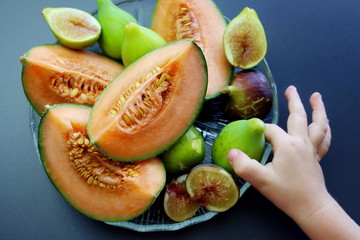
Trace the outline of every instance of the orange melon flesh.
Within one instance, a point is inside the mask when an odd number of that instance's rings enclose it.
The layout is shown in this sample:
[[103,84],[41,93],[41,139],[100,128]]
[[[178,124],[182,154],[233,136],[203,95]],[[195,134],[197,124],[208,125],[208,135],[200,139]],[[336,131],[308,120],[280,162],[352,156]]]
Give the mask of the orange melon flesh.
[[[40,114],[44,111],[46,105],[52,105],[62,103],[80,103],[92,106],[95,100],[95,96],[84,101],[80,95],[83,93],[88,95],[84,88],[89,90],[98,95],[101,90],[107,86],[107,85],[124,67],[120,64],[106,57],[87,50],[71,50],[61,45],[53,44],[48,45],[43,45],[35,47],[28,51],[21,59],[23,65],[22,76],[23,88],[28,99],[36,111]],[[71,92],[74,88],[78,88],[80,92],[71,98]],[[69,93],[64,93],[59,90],[63,90],[65,85],[69,89]],[[57,79],[59,86],[54,86],[53,79]]]
[[[186,133],[196,118],[202,106],[207,84],[206,64],[201,51],[192,41],[182,40],[170,43],[151,52],[138,60],[127,68],[112,81],[99,97],[93,108],[87,129],[91,140],[103,153],[113,159],[121,161],[137,161],[158,155]],[[149,113],[155,115],[136,122],[135,126],[127,128],[120,125],[124,113],[145,91],[154,78],[150,78],[137,89],[133,93],[120,108],[115,116],[111,114],[111,110],[118,100],[129,87],[137,82],[145,75],[159,66],[161,72],[173,76],[169,83],[170,87],[164,94],[161,107],[152,109]]]
[[[204,53],[207,62],[209,78],[206,98],[210,99],[220,95],[220,91],[230,82],[233,71],[233,67],[229,63],[226,58],[223,47],[223,36],[227,24],[222,14],[215,4],[210,0],[158,0],[153,14],[152,25],[152,29],[161,35],[167,42],[185,38],[194,38],[196,42],[200,47]],[[191,16],[189,21],[181,23],[185,18],[181,19],[181,15],[186,15]],[[181,31],[186,33],[180,33],[181,24],[189,24],[189,26],[183,28]],[[187,13],[181,12],[184,8],[188,9]]]
[[[153,202],[164,186],[165,182],[165,171],[163,165],[159,159],[154,158],[131,164],[133,167],[138,165],[138,176],[124,176],[121,187],[114,189],[103,188],[98,185],[88,183],[85,177],[80,174],[74,166],[74,162],[69,159],[69,151],[67,145],[70,132],[81,132],[86,134],[86,126],[91,110],[90,108],[82,105],[72,104],[61,104],[47,110],[41,121],[39,139],[39,147],[42,161],[47,174],[55,186],[64,197],[77,209],[88,216],[101,221],[123,221],[131,219],[143,213]],[[92,153],[86,152],[85,157],[94,157]],[[117,168],[121,173],[121,169]]]

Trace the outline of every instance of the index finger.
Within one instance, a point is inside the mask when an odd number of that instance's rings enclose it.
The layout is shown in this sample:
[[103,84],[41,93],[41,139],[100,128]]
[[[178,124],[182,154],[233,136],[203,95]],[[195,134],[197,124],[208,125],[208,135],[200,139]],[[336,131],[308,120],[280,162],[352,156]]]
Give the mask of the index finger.
[[307,115],[298,93],[295,87],[294,86],[290,86],[285,90],[285,95],[288,101],[289,115],[287,123],[287,130],[290,135],[299,136],[303,136],[308,134],[308,128]]

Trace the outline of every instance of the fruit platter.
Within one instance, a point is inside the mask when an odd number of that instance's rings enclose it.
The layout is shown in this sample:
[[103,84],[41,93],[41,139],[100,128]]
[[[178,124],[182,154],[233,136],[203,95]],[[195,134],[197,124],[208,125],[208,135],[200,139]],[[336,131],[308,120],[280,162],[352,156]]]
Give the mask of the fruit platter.
[[[56,43],[37,46],[31,49],[21,57],[24,92],[30,104],[30,126],[38,159],[55,188],[76,209],[90,218],[115,226],[142,232],[159,231],[172,231],[206,221],[234,206],[250,185],[235,174],[226,157],[228,150],[238,147],[252,158],[264,164],[268,161],[272,149],[263,136],[266,123],[278,123],[278,102],[276,85],[265,57],[267,45],[264,30],[255,10],[239,5],[239,15],[233,19],[226,19],[212,0],[150,0],[122,1],[114,3],[110,0],[97,0],[98,9],[92,13],[70,8],[44,8],[42,13],[56,39]],[[247,52],[243,57],[239,52]],[[239,44],[238,39],[245,39]]]

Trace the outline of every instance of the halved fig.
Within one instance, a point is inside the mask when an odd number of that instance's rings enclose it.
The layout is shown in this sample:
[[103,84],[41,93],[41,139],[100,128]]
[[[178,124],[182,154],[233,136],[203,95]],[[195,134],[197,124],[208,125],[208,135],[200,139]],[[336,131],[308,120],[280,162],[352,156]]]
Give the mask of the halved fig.
[[94,44],[98,39],[100,35],[101,31],[101,26],[95,17],[90,14],[79,9],[71,8],[44,8],[42,13],[50,28],[54,35],[60,43],[67,47],[75,49],[83,49],[88,47]]
[[225,51],[226,56],[229,62],[234,66],[238,68],[244,69],[248,69],[254,67],[264,58],[267,51],[267,42],[265,32],[261,22],[255,10],[246,7],[241,11],[239,15],[232,19],[226,28],[223,38],[223,43]]
[[194,216],[194,215],[200,207],[200,203],[191,199],[186,189],[186,179],[188,175],[186,173],[175,179],[170,183],[166,185],[166,190],[164,198],[164,208],[165,212],[169,218],[173,220],[178,222],[183,221],[190,218]]
[[199,165],[191,170],[186,180],[186,187],[187,191],[192,199],[198,202],[205,208],[210,211],[215,212],[223,212],[229,209],[235,205],[239,198],[239,190],[237,185],[234,179],[231,174],[222,168],[218,166],[210,164],[202,164],[204,165]]

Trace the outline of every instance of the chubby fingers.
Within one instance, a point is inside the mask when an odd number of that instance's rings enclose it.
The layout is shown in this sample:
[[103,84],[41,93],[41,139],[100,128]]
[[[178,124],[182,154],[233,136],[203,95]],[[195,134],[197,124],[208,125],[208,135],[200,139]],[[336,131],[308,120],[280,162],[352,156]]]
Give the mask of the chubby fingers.
[[229,161],[233,168],[236,174],[252,185],[256,188],[261,186],[268,180],[265,180],[269,177],[270,173],[268,169],[260,163],[257,161],[250,158],[243,152],[237,149],[233,149],[229,151],[228,156]]
[[310,99],[310,103],[313,110],[312,115],[312,123],[309,125],[308,132],[309,137],[314,147],[318,154],[320,159],[326,154],[330,146],[331,138],[331,132],[326,112],[325,106],[319,93],[313,93]]
[[285,95],[288,101],[289,115],[287,125],[288,130],[287,128],[289,134],[295,136],[304,136],[308,134],[308,128],[307,117],[306,112],[302,103],[299,95],[296,88],[294,86],[290,86],[285,90]]

